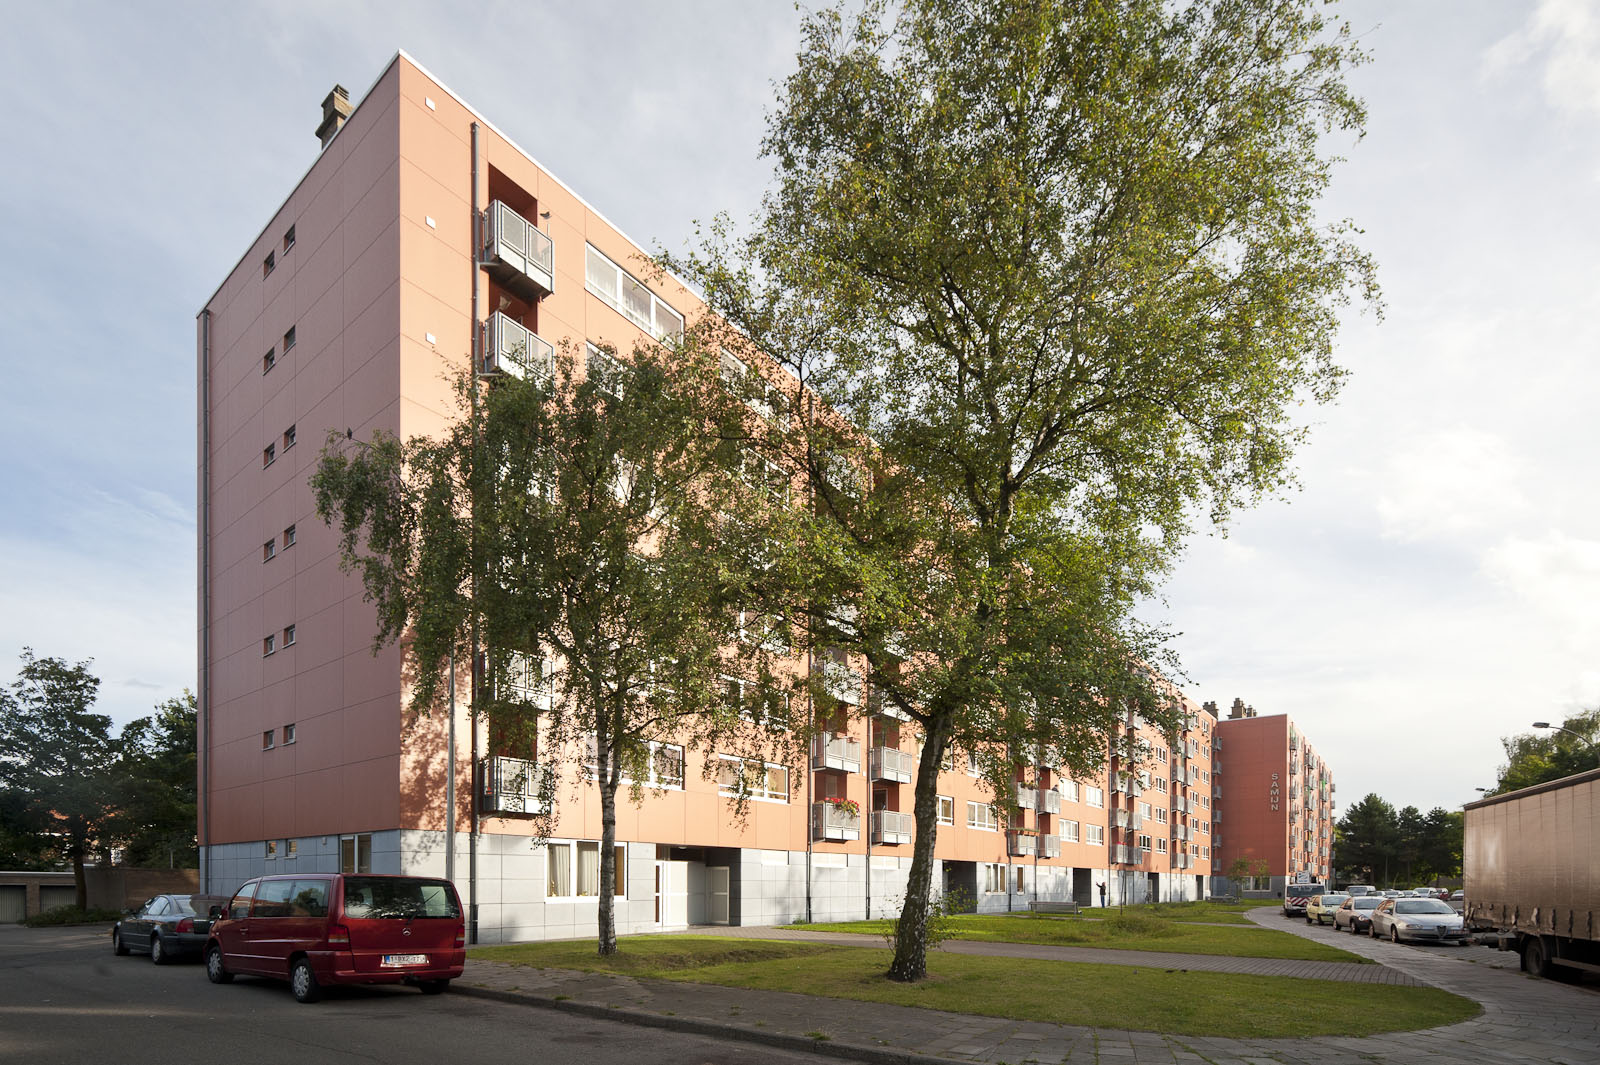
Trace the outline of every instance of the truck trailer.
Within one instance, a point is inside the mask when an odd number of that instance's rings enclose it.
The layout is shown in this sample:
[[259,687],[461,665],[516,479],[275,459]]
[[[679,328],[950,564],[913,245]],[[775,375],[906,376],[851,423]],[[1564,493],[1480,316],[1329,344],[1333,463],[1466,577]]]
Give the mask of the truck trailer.
[[1536,976],[1575,975],[1574,970],[1600,971],[1600,769],[1468,803],[1464,809],[1463,857],[1466,924],[1485,942],[1520,952],[1523,970]]

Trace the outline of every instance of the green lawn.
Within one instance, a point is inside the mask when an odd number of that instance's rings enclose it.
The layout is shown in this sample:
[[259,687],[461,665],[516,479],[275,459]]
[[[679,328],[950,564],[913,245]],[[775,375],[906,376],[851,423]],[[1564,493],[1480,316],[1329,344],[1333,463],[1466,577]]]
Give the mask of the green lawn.
[[[962,915],[951,918],[951,939],[1020,943],[1263,958],[1371,963],[1369,959],[1288,933],[1252,926],[1226,927],[1196,923],[1198,916],[1185,919],[1152,915],[1150,907],[1131,907],[1122,915],[1114,908],[1093,911],[1094,919],[1034,917],[1025,915]],[[800,924],[785,927],[818,931],[851,932],[887,936],[892,925],[888,920]]]
[[[624,937],[619,955],[599,959],[590,941],[549,942],[474,948],[472,958],[539,967],[602,972],[893,1004],[1008,1018],[1185,1035],[1248,1038],[1298,1037],[1333,1034],[1355,1036],[1449,1024],[1477,1015],[1476,1003],[1432,988],[1402,987],[950,954],[930,954],[930,978],[916,985],[893,983],[883,976],[890,958],[888,950],[813,943],[682,936]],[[818,1029],[827,1030],[825,1010],[817,1018]],[[1337,1000],[1338,1011],[1315,1005]]]

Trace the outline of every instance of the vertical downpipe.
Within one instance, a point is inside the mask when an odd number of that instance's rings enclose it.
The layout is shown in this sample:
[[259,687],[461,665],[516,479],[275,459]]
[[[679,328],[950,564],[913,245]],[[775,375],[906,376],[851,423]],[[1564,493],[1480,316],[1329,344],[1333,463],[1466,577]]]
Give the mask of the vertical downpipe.
[[210,582],[211,440],[210,436],[211,376],[211,311],[207,308],[201,312],[201,352],[200,357],[201,411],[200,560],[201,633],[199,669],[200,704],[198,746],[201,754],[200,769],[201,826],[199,854],[200,869],[199,886],[202,894],[210,894],[211,793],[209,788],[212,738],[211,705],[211,595]]
[[[864,805],[866,814],[865,836],[866,850],[865,875],[865,920],[871,921],[872,840],[873,790],[870,763],[873,738],[872,734],[873,724],[869,711],[866,721],[866,750],[867,762],[866,767],[867,785],[866,789],[867,801]],[[867,697],[865,673],[863,673],[863,684],[861,690],[861,697],[864,701]]]
[[[470,262],[472,273],[470,334],[471,361],[470,374],[474,451],[476,442],[478,369],[481,360],[479,318],[480,280],[479,257],[482,246],[481,217],[479,202],[479,124],[475,120],[471,125],[471,237]],[[478,653],[475,614],[471,630],[471,730],[472,736],[470,762],[473,787],[470,820],[469,855],[469,943],[478,943],[478,880],[479,788],[477,784],[479,765],[479,750],[477,721],[478,693]],[[476,580],[476,557],[473,559],[473,582]],[[454,684],[454,668],[450,682]]]

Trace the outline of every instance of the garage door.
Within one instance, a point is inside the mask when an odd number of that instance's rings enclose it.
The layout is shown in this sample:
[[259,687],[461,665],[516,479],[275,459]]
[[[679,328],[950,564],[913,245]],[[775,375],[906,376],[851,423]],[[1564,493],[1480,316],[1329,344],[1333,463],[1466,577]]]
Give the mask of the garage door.
[[26,888],[19,885],[0,886],[0,923],[15,923],[21,921],[25,916]]
[[47,911],[61,907],[67,907],[74,906],[76,902],[76,888],[72,886],[52,886],[40,886],[40,897],[41,911]]

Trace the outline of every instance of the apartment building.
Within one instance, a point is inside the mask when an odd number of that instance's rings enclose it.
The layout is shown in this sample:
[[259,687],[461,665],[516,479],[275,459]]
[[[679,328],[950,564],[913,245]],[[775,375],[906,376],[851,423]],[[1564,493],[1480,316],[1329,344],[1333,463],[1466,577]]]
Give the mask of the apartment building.
[[[701,309],[686,286],[646,270],[638,244],[403,52],[397,54],[356,106],[338,89],[324,101],[320,152],[198,316],[199,411],[200,833],[203,890],[222,894],[259,873],[335,870],[450,875],[471,905],[474,935],[481,942],[590,935],[596,922],[600,821],[598,796],[580,780],[564,781],[556,836],[539,842],[529,832],[526,764],[493,747],[461,703],[453,714],[409,721],[401,650],[372,647],[376,619],[357,576],[340,571],[335,533],[316,518],[308,479],[329,433],[363,440],[379,429],[403,438],[440,431],[456,415],[449,377],[476,360],[482,374],[517,373],[564,342],[609,344],[626,353],[639,339],[674,337]],[[871,680],[849,661],[830,664],[828,716],[847,724],[815,741],[804,766],[766,766],[746,819],[731,818],[731,774],[717,772],[722,756],[660,741],[643,802],[619,804],[618,932],[897,913],[909,870],[917,738],[904,720],[864,714]],[[938,884],[970,893],[982,912],[1023,909],[1032,898],[1108,901],[1204,897],[1212,860],[1211,763],[1215,715],[1186,701],[1184,729],[1171,740],[1132,718],[1103,776],[1074,781],[1045,764],[1019,771],[1015,792],[996,801],[963,758],[953,758],[939,779]],[[529,699],[560,697],[536,670],[526,678]]]
[[[1216,722],[1212,775],[1215,809],[1214,867],[1221,884],[1232,864],[1240,858],[1265,863],[1265,873],[1230,885],[1227,890],[1276,896],[1288,882],[1300,879],[1326,883],[1331,874],[1331,853],[1336,789],[1328,767],[1293,719],[1286,715],[1257,716],[1256,711],[1236,697],[1226,718]],[[1208,702],[1205,707],[1215,717],[1216,705]]]

